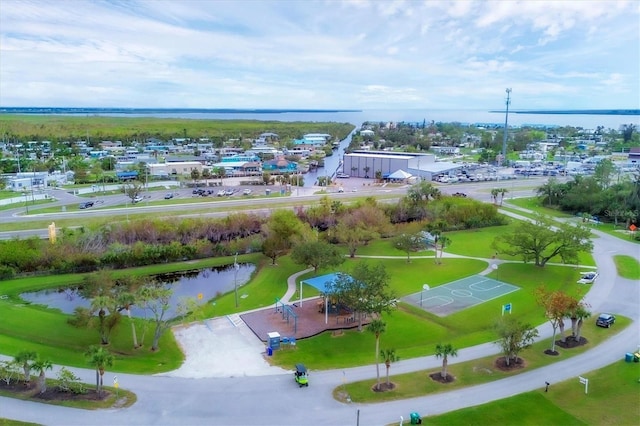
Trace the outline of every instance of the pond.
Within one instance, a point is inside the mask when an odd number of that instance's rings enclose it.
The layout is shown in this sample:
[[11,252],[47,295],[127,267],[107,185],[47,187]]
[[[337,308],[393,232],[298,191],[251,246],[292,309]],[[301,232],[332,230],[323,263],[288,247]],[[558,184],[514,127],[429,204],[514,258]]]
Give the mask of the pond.
[[[166,318],[176,317],[176,308],[181,300],[189,297],[196,298],[199,304],[205,303],[223,294],[234,290],[236,282],[238,287],[239,297],[245,296],[241,291],[241,287],[248,282],[256,266],[252,264],[238,264],[237,274],[233,265],[172,273],[152,276],[159,282],[174,289],[170,302],[170,308],[167,313]],[[90,302],[79,295],[78,288],[60,288],[43,290],[35,292],[22,293],[19,297],[28,302],[57,309],[66,314],[73,314],[76,307],[90,307]],[[132,316],[143,318],[145,314],[144,310],[134,306],[131,311]],[[202,300],[197,299],[199,294],[202,294]],[[151,313],[147,311],[146,318],[150,317]]]

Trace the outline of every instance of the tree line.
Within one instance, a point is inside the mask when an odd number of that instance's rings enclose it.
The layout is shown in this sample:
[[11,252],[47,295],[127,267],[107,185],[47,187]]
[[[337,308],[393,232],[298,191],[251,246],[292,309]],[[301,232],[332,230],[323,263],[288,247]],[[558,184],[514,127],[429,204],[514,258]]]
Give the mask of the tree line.
[[640,219],[640,173],[622,175],[617,172],[612,162],[608,160],[603,160],[596,167],[593,176],[575,175],[573,179],[563,183],[554,178],[550,178],[547,183],[537,189],[537,194],[543,206],[554,208],[573,214],[584,215],[585,220],[591,220],[595,216],[597,221],[613,222],[617,226],[621,221],[628,227],[631,223],[638,224]]
[[424,182],[411,188],[406,196],[395,204],[378,203],[373,197],[347,204],[324,197],[314,206],[298,208],[294,211],[278,210],[268,218],[256,214],[234,213],[224,218],[145,218],[128,222],[113,222],[97,227],[63,228],[55,244],[35,238],[0,241],[0,277],[7,280],[20,274],[89,272],[104,268],[123,268],[201,258],[225,256],[241,253],[261,252],[274,261],[291,250],[294,235],[301,236],[312,231],[321,232],[328,243],[346,246],[353,257],[359,248],[376,238],[394,236],[398,225],[410,222],[429,224],[437,221],[442,230],[466,229],[504,224],[506,219],[499,215],[495,207],[473,200],[442,195],[431,184]]

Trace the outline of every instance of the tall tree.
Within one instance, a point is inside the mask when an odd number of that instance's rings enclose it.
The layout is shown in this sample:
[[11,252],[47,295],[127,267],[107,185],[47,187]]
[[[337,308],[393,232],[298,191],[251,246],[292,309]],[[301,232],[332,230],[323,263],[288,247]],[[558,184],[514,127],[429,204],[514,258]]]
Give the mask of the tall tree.
[[301,238],[309,235],[310,229],[302,223],[293,211],[289,210],[275,210],[261,229],[264,236],[263,249],[263,253],[267,256],[272,259],[272,264],[275,265],[277,258],[285,254],[292,246],[296,237]]
[[526,262],[534,260],[536,266],[542,267],[550,260],[558,256],[566,263],[577,263],[578,252],[590,252],[594,244],[589,240],[591,233],[589,228],[579,224],[562,223],[556,222],[547,217],[539,215],[534,221],[521,221],[513,232],[499,235],[493,242],[492,246],[496,251],[514,256],[519,256]]
[[632,123],[633,124],[624,124],[621,126],[621,130],[623,137],[624,142],[626,143],[632,140],[633,134],[636,130],[636,125]]
[[131,203],[133,203],[136,197],[140,196],[144,189],[143,183],[139,181],[131,181],[126,183],[122,185],[122,190],[127,197],[131,200]]
[[366,245],[370,241],[386,233],[390,230],[390,223],[388,218],[380,208],[373,204],[367,203],[357,207],[349,212],[344,214],[339,218],[338,223],[335,229],[337,238],[341,243],[346,244],[349,250],[350,257],[355,257],[356,250],[362,245]]
[[447,374],[448,358],[449,356],[453,357],[457,356],[457,349],[453,347],[450,343],[444,344],[437,343],[435,350],[435,354],[436,358],[442,358],[442,365],[441,376],[445,381],[447,378]]
[[85,354],[90,365],[96,368],[96,387],[98,395],[102,397],[103,379],[105,369],[112,366],[114,362],[114,358],[112,354],[107,351],[104,347],[98,346],[91,346]]
[[386,384],[388,388],[390,384],[389,378],[389,374],[391,363],[396,362],[400,360],[399,356],[397,356],[395,349],[392,348],[388,349],[384,349],[379,352],[385,364],[386,368]]
[[389,277],[382,263],[372,267],[367,264],[362,262],[356,265],[349,275],[342,273],[338,273],[338,277],[327,285],[327,294],[333,295],[343,304],[354,310],[358,318],[358,330],[362,332],[362,322],[365,315],[379,314],[383,312],[391,312],[394,308],[395,295],[389,290]]
[[555,354],[555,339],[556,333],[559,328],[563,341],[564,322],[564,318],[575,308],[578,303],[576,299],[559,290],[555,291],[549,291],[540,285],[535,291],[536,300],[539,306],[543,308],[545,312],[545,316],[553,328],[552,343],[550,351]]
[[424,248],[424,244],[422,236],[420,233],[416,234],[410,234],[404,233],[397,236],[393,239],[394,245],[396,248],[405,252],[407,256],[407,263],[411,262],[410,256],[412,252],[417,251]]
[[511,360],[517,363],[518,356],[521,351],[530,347],[534,340],[538,335],[538,330],[529,324],[521,322],[517,319],[509,315],[501,317],[494,327],[500,339],[496,342],[501,348],[505,358],[506,365],[509,366]]
[[145,310],[149,310],[152,314],[155,326],[153,340],[151,350],[155,351],[159,349],[159,341],[161,336],[169,327],[169,320],[165,317],[170,307],[169,303],[174,291],[170,288],[166,288],[160,284],[155,283],[151,283],[144,286],[139,289],[137,299]]
[[386,323],[380,319],[375,319],[366,327],[370,332],[374,334],[375,338],[375,356],[376,372],[377,378],[376,389],[380,389],[380,383],[379,360],[379,345],[380,337],[386,330]]
[[327,242],[319,240],[312,240],[310,241],[302,241],[294,245],[291,254],[291,258],[295,263],[306,266],[310,266],[314,268],[314,275],[321,268],[338,266],[344,262],[344,257],[335,246]]

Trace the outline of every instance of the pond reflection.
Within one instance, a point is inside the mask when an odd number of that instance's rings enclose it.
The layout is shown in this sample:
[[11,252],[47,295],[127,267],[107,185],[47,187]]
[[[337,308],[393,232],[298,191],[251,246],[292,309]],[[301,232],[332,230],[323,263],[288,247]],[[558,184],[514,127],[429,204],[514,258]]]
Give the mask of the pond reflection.
[[[176,307],[181,300],[188,297],[196,298],[202,293],[202,300],[198,300],[199,305],[233,290],[236,282],[239,289],[248,282],[255,268],[254,264],[238,264],[237,275],[234,265],[156,275],[149,278],[173,289],[173,294],[170,301],[170,307],[167,317],[171,318],[175,316]],[[55,308],[66,314],[73,314],[76,307],[90,307],[90,302],[79,295],[78,288],[43,289],[42,291],[23,293],[19,296],[24,300],[33,304],[44,305],[50,308]],[[132,316],[143,318],[145,314],[144,310],[134,306],[131,311]],[[150,313],[148,311],[145,316],[149,317]]]

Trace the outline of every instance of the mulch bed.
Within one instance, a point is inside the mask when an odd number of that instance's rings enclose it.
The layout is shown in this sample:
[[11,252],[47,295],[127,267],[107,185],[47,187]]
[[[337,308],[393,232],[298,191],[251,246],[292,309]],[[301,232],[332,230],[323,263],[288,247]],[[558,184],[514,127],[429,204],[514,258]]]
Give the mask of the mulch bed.
[[90,401],[106,400],[112,394],[108,391],[104,389],[100,398],[95,390],[89,389],[83,394],[75,394],[71,392],[61,392],[56,387],[49,386],[45,392],[41,393],[36,393],[37,384],[33,381],[28,385],[21,381],[12,380],[8,385],[5,381],[0,381],[0,391],[11,393],[22,398],[45,401],[79,401],[83,400]]
[[588,341],[586,338],[582,337],[581,336],[579,340],[576,340],[574,336],[570,336],[565,338],[565,343],[560,340],[556,341],[556,345],[565,349],[568,349],[582,346],[588,343]]
[[441,372],[435,372],[437,373],[433,373],[429,374],[429,377],[434,381],[445,384],[454,382],[456,377],[452,375],[447,373],[445,377],[442,377]]
[[[328,321],[325,325],[325,314],[319,311],[322,298],[314,300],[304,300],[301,307],[298,302],[289,305],[297,317],[297,325],[293,316],[289,315],[288,321],[282,310],[282,306],[268,308],[239,315],[242,319],[260,340],[266,342],[268,338],[267,334],[271,332],[278,332],[281,337],[300,339],[314,336],[328,330],[341,330],[358,328],[358,321],[354,319],[352,314],[347,312],[341,312],[339,316],[331,312],[328,316]],[[372,318],[368,316],[362,320],[363,326],[371,322]]]
[[526,367],[526,363],[524,359],[518,357],[516,360],[511,359],[508,366],[505,357],[500,357],[496,359],[494,364],[496,368],[502,371],[511,371],[521,369]]
[[383,392],[395,390],[396,386],[393,382],[386,383],[386,380],[385,382],[381,382],[379,388],[375,383],[372,387],[372,391],[377,392]]

